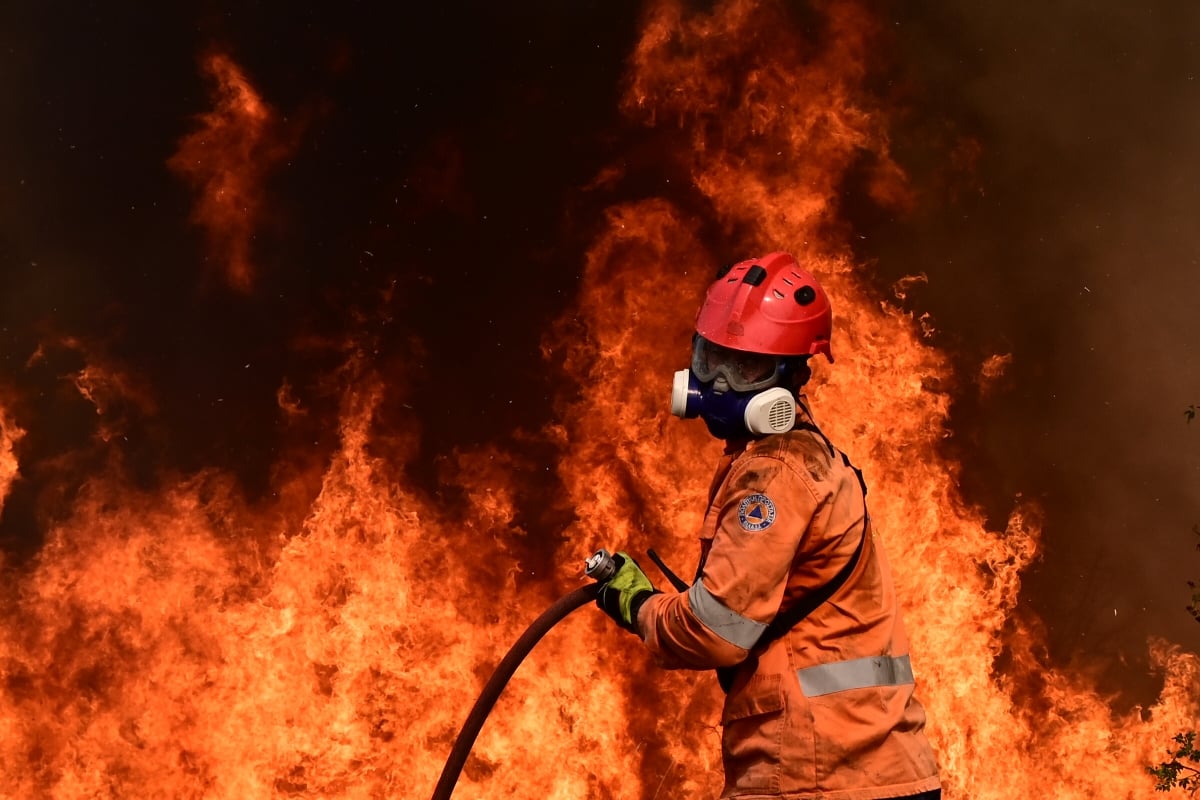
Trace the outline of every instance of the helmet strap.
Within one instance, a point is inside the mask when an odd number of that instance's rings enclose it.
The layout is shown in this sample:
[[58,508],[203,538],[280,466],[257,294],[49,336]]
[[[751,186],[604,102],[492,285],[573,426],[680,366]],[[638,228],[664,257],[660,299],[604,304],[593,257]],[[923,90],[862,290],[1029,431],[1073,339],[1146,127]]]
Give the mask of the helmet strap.
[[812,371],[808,364],[810,356],[799,356],[786,358],[781,365],[779,385],[789,389],[794,392],[798,392],[811,379]]

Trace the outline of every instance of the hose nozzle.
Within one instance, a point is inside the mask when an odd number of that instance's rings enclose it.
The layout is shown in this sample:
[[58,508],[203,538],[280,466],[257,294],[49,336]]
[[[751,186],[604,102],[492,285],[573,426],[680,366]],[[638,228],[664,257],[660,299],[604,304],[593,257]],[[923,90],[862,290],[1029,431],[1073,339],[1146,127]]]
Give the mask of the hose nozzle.
[[612,578],[617,572],[617,563],[611,554],[606,549],[601,548],[585,561],[585,575],[597,582],[605,582]]

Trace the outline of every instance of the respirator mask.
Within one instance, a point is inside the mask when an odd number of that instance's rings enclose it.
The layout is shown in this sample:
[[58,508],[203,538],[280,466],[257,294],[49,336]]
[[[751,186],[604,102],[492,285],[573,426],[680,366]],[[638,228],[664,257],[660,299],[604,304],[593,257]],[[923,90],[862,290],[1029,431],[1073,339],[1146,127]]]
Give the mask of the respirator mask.
[[683,418],[701,417],[714,437],[728,440],[748,435],[762,435],[786,432],[792,429],[796,415],[795,399],[791,391],[783,386],[796,371],[796,358],[752,353],[725,348],[697,335],[694,342],[691,368],[677,371],[674,376],[672,392],[672,413]]

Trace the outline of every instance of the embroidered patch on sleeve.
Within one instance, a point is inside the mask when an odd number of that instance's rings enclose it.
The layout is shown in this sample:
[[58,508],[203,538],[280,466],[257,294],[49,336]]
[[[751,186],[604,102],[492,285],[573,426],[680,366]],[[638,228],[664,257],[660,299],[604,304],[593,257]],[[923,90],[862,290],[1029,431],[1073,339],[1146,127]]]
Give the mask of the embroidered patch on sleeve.
[[738,518],[744,530],[751,532],[760,531],[770,526],[775,521],[776,511],[774,504],[769,497],[763,494],[752,494],[741,501],[738,511]]

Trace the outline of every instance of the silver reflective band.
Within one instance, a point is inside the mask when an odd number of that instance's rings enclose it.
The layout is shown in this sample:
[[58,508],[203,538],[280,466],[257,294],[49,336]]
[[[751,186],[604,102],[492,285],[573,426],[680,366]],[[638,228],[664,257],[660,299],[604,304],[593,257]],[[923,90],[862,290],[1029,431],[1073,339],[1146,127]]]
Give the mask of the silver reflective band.
[[887,656],[877,656],[819,665],[798,670],[797,674],[804,694],[809,698],[846,690],[876,686],[888,686],[914,683],[909,655],[895,657]]
[[704,587],[700,578],[687,590],[692,611],[701,622],[724,640],[743,649],[750,649],[760,638],[767,625],[742,616],[730,610]]

